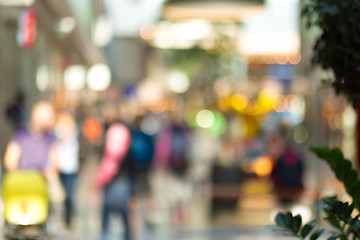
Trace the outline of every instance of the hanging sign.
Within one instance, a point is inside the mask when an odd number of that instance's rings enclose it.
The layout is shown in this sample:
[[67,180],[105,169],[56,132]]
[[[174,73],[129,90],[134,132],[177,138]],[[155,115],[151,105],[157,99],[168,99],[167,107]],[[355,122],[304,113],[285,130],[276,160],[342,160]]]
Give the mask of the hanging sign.
[[37,23],[36,14],[34,10],[35,9],[29,8],[22,11],[19,18],[19,23],[18,21],[19,28],[17,36],[17,41],[19,45],[20,46],[29,49],[33,46],[36,40],[36,31]]

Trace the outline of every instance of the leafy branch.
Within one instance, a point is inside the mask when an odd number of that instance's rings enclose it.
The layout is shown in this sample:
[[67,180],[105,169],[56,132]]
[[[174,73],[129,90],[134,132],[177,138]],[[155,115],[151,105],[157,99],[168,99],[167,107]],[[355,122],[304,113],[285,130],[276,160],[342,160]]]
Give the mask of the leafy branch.
[[289,211],[285,213],[278,213],[275,219],[276,224],[278,228],[278,230],[280,230],[291,236],[297,237],[301,239],[306,239],[306,237],[310,236],[310,240],[314,240],[318,239],[323,232],[324,231],[323,229],[319,229],[315,231],[310,235],[316,224],[316,221],[313,220],[306,224],[302,227],[302,217],[299,215],[293,216],[293,214]]
[[[334,233],[327,240],[334,240],[338,239],[342,240],[353,239],[360,239],[360,214],[353,217],[354,213],[359,212],[360,200],[360,181],[357,172],[352,169],[350,161],[344,158],[343,154],[339,148],[330,149],[327,147],[311,147],[310,150],[316,154],[320,158],[324,160],[329,164],[339,181],[343,182],[347,193],[352,197],[353,201],[352,203],[344,202],[341,201],[335,196],[322,199],[322,208],[326,215],[324,219],[335,229]],[[307,224],[301,229],[301,215],[292,216],[291,212],[286,213],[279,213],[275,219],[276,224],[279,229],[288,233],[295,237],[305,239],[315,226],[315,221],[312,221]],[[324,229],[318,229],[310,236],[310,240],[315,240],[323,233]]]
[[313,49],[313,64],[318,64],[325,70],[330,70],[335,74],[332,80],[333,86],[337,92],[341,92],[354,99],[360,95],[360,28],[358,23],[360,22],[360,13],[358,10],[360,7],[360,0],[354,0],[338,1],[334,0],[308,0],[302,10],[302,15],[305,19],[307,28],[315,27],[320,30],[320,34],[316,37]]

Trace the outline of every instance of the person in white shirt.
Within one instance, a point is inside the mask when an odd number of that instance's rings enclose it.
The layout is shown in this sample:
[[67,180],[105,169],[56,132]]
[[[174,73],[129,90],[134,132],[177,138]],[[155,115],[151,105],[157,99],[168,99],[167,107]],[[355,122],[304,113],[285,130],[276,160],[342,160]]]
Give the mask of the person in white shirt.
[[65,191],[65,197],[64,206],[65,214],[64,214],[66,226],[70,228],[73,212],[73,202],[75,186],[77,181],[80,162],[79,157],[79,133],[74,117],[68,112],[63,112],[59,113],[57,123],[55,128],[55,132],[58,138],[57,147],[57,155],[59,175]]

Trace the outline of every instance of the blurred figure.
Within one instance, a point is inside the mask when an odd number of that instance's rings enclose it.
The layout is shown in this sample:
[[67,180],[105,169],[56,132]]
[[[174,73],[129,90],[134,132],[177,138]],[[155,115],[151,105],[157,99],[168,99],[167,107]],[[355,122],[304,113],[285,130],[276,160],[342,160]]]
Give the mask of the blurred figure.
[[186,173],[187,168],[188,164],[189,131],[185,123],[178,120],[173,120],[170,125],[163,128],[159,133],[156,140],[155,165],[157,169],[161,169],[168,168],[172,172],[177,175],[183,177]]
[[57,147],[57,152],[58,168],[60,175],[60,179],[65,191],[64,214],[65,222],[67,227],[71,227],[71,222],[73,214],[73,205],[74,191],[75,187],[78,177],[78,173],[80,165],[79,151],[80,149],[79,139],[78,137],[79,133],[74,117],[69,112],[63,111],[58,116],[57,123],[55,128],[55,132],[58,138]]
[[274,189],[279,199],[280,203],[284,204],[288,204],[294,201],[298,200],[303,190],[303,184],[302,180],[303,172],[303,163],[302,158],[300,154],[291,143],[288,137],[288,128],[285,124],[281,124],[278,128],[278,132],[273,136],[270,139],[268,147],[269,147],[269,156],[275,161],[271,177],[273,181],[274,185]]
[[110,215],[113,213],[119,213],[122,218],[125,230],[124,235],[126,240],[132,239],[131,226],[130,228],[129,218],[128,203],[132,193],[132,186],[130,176],[130,165],[127,156],[131,140],[131,134],[128,128],[125,124],[119,122],[115,122],[111,124],[106,132],[104,151],[100,165],[95,177],[94,183],[96,187],[104,188],[102,211],[102,230],[101,239],[105,240],[109,239],[110,229]]
[[18,129],[25,126],[25,115],[24,111],[25,97],[24,93],[22,91],[18,91],[16,95],[14,100],[7,106],[6,111],[6,116],[15,129]]
[[51,103],[46,101],[39,101],[34,105],[31,114],[30,124],[25,128],[18,129],[13,136],[7,146],[4,158],[4,166],[7,171],[13,171],[19,169],[28,169],[41,171],[49,178],[54,177],[55,173],[55,146],[56,138],[54,134],[52,133],[55,122],[55,114],[54,109]]
[[188,209],[186,202],[189,200],[190,190],[188,183],[187,171],[189,163],[189,131],[185,123],[179,119],[174,118],[171,124],[160,131],[157,137],[155,157],[155,168],[158,173],[168,170],[168,179],[170,199],[170,206],[172,213],[172,220],[174,224],[183,224],[187,215]]
[[[134,224],[137,228],[144,222],[149,223],[148,219],[150,211],[152,207],[152,198],[150,188],[150,170],[153,164],[154,152],[155,145],[153,137],[143,131],[141,126],[144,120],[144,115],[140,115],[136,116],[133,124],[130,129],[131,131],[131,142],[127,159],[130,165],[130,173],[131,179],[133,186],[133,191],[134,197],[132,203],[132,207],[134,219]],[[148,227],[148,223],[144,226]]]
[[[212,214],[215,215],[219,209],[224,208],[233,210],[236,209],[239,200],[240,194],[240,185],[244,178],[243,173],[240,168],[238,160],[235,155],[235,148],[234,139],[229,135],[225,135],[219,138],[218,147],[218,153],[215,159],[211,173],[212,189],[213,193],[211,201],[212,206]],[[227,196],[226,191],[222,190],[225,188],[232,188],[232,194]]]
[[149,172],[153,162],[154,152],[154,146],[155,146],[153,137],[147,134],[141,129],[141,124],[144,116],[137,116],[135,119],[134,124],[131,128],[131,142],[128,156],[131,167],[131,175],[134,181],[134,187],[135,195],[141,198],[150,194],[150,189],[148,177],[149,177]]

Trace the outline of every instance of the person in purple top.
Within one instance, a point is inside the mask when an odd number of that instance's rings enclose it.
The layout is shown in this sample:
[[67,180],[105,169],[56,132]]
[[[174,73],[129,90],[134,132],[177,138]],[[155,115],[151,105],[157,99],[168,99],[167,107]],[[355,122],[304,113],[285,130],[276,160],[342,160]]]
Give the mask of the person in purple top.
[[27,128],[22,128],[17,130],[8,144],[7,147],[4,158],[4,166],[7,171],[13,171],[18,169],[27,170],[36,170],[41,172],[48,178],[54,175],[56,167],[54,156],[55,156],[55,146],[56,138],[54,134],[52,133],[55,122],[55,112],[52,104],[46,101],[39,101],[34,106],[32,110],[30,122]]

